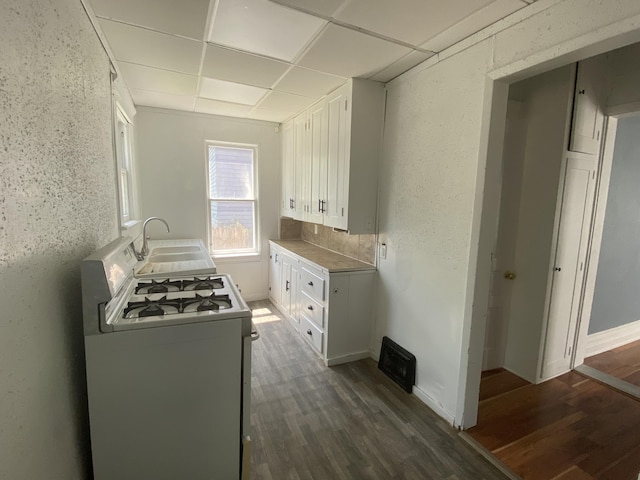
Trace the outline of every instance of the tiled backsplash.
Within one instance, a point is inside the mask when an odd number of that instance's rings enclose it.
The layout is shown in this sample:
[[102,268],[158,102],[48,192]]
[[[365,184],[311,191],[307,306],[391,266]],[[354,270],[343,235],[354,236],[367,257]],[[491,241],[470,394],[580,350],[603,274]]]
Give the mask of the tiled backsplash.
[[[376,238],[375,234],[350,235],[345,232],[335,231],[330,227],[299,221],[282,217],[281,224],[280,239],[300,239],[321,247],[328,249],[373,265],[375,264],[375,260]],[[317,227],[317,235],[315,232]]]

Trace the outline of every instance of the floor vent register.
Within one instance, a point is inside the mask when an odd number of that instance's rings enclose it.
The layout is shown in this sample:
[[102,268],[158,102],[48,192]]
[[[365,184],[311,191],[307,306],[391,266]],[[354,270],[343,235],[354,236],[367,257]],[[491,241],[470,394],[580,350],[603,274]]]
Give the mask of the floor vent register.
[[382,346],[378,364],[378,368],[403,388],[406,392],[411,393],[415,380],[416,359],[415,356],[386,336],[382,338]]

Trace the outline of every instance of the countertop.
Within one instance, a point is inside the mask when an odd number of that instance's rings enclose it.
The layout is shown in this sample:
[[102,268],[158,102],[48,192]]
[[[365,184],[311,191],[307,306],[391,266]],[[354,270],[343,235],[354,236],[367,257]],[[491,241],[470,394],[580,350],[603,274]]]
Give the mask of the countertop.
[[360,261],[309,243],[302,240],[270,240],[270,242],[285,249],[302,258],[314,264],[323,270],[329,273],[357,271],[376,270],[375,266]]
[[[139,262],[136,266],[134,272],[135,276],[139,278],[147,278],[173,276],[185,276],[209,275],[216,272],[216,266],[202,241],[198,239],[172,239],[168,240],[148,240],[149,254],[146,259]],[[186,247],[192,247],[188,252],[192,256],[198,256],[198,258],[186,261],[165,261],[158,263],[152,262],[155,248],[171,247],[175,248]],[[179,258],[179,254],[173,255]]]

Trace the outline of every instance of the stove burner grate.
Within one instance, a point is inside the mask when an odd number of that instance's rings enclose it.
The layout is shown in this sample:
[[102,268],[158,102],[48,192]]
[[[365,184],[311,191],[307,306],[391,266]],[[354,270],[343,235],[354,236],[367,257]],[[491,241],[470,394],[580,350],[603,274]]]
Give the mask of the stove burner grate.
[[135,289],[135,294],[142,294],[165,293],[181,291],[182,289],[182,282],[179,280],[173,281],[166,279],[167,280],[159,281],[151,280],[151,282],[142,282],[137,285]]
[[224,283],[222,278],[217,278],[209,277],[201,279],[196,277],[192,280],[183,280],[182,290],[186,291],[199,290],[211,290],[220,289],[224,288]]
[[144,301],[132,302],[128,302],[128,306],[123,310],[124,318],[138,318],[152,316],[163,316],[164,314],[179,313],[181,310],[181,304],[180,300],[167,300],[167,296],[165,296],[158,300],[151,300],[147,297]]
[[184,305],[183,312],[210,311],[218,311],[221,309],[225,309],[233,307],[229,295],[218,295],[214,294],[207,296],[203,296],[196,294],[195,298],[191,299],[183,299]]

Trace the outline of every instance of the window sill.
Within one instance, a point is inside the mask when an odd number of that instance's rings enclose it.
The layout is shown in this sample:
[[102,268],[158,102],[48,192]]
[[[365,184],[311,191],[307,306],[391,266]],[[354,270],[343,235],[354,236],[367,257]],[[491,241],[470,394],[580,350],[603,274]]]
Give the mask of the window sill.
[[139,220],[131,220],[120,224],[120,227],[121,231],[126,231],[130,230],[142,222]]
[[241,263],[258,262],[262,261],[262,254],[258,252],[258,253],[235,254],[223,255],[212,255],[213,260],[216,264],[235,263]]

